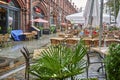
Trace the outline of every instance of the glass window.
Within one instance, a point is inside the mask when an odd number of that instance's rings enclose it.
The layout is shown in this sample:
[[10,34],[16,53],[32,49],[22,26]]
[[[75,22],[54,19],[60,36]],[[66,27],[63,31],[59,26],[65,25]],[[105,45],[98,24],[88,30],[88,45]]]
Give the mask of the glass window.
[[20,24],[19,20],[20,22],[19,17],[19,11],[9,10],[9,18],[7,19],[9,19],[8,23],[10,27],[11,25],[12,29],[19,29],[19,22]]

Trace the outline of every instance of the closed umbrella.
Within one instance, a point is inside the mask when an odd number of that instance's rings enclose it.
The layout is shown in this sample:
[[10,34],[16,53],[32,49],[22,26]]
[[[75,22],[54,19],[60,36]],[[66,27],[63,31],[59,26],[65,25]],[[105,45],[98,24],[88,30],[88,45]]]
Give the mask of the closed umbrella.
[[83,15],[85,18],[85,24],[86,26],[91,25],[93,26],[91,27],[94,27],[99,26],[100,18],[100,11],[99,7],[100,9],[98,0],[87,0],[87,2],[85,8],[84,15]]
[[118,25],[120,28],[120,8],[116,19],[117,23],[117,27]]
[[[110,16],[110,14],[103,13],[103,23],[107,23],[110,24],[110,22],[112,21],[112,22],[115,22],[115,17],[113,16],[112,15]],[[110,20],[112,20],[110,21]],[[110,19],[111,18],[111,19]]]

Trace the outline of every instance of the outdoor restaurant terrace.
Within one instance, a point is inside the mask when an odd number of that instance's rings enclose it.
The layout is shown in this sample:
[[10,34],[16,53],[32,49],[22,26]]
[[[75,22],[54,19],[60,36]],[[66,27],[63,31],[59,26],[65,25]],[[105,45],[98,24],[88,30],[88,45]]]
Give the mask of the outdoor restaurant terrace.
[[[53,8],[51,8],[52,3],[48,5],[50,9],[50,14],[45,14],[39,6],[32,6],[36,4],[33,4],[30,8],[38,12],[36,13],[31,10],[28,10],[32,13],[30,15],[29,13],[30,18],[29,23],[29,29],[27,30],[23,27],[20,29],[13,29],[13,28],[7,31],[7,29],[3,31],[2,31],[4,28],[0,26],[0,62],[0,80],[38,80],[36,79],[43,80],[120,80],[119,74],[119,70],[120,58],[119,60],[120,52],[120,23],[120,8],[118,12],[115,7],[114,5],[113,11],[116,11],[113,14],[104,12],[104,4],[107,5],[107,2],[104,2],[104,0],[87,0],[86,4],[85,9],[84,11],[71,14],[65,16],[65,14],[63,17],[64,12],[62,12],[62,7],[58,10],[60,14],[59,15],[55,14],[55,12]],[[3,9],[2,16],[5,11],[9,11],[2,8],[1,7],[2,6],[3,8],[3,2],[0,7],[0,8],[1,12]],[[20,14],[27,14],[27,12],[25,13],[24,11],[28,11],[23,9],[23,12]],[[11,27],[13,23],[10,26],[7,21],[7,25],[8,25],[10,29]],[[49,3],[44,0],[41,0],[47,4]],[[28,27],[26,20],[24,24]],[[11,22],[15,22],[12,18],[11,17]],[[0,15],[0,19],[2,22],[2,18]],[[16,24],[20,24],[17,21],[16,21]],[[44,4],[42,3],[38,3],[42,5]],[[19,10],[16,7],[15,10]],[[50,17],[47,19],[48,15]],[[5,32],[4,34],[1,32]],[[53,17],[50,16],[53,15]],[[9,0],[12,1],[14,0]],[[6,5],[9,3],[5,4]],[[39,15],[40,17],[37,16]],[[54,21],[57,20],[59,21]]]

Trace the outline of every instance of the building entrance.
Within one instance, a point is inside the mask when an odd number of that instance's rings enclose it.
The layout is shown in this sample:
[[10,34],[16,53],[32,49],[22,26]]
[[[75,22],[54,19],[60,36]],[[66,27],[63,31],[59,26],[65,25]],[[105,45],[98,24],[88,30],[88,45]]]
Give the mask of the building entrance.
[[6,33],[7,31],[7,9],[0,7],[0,33]]
[[10,33],[12,29],[13,30],[20,29],[20,11],[19,7],[16,2],[12,0],[8,5],[2,4],[0,4],[0,34]]

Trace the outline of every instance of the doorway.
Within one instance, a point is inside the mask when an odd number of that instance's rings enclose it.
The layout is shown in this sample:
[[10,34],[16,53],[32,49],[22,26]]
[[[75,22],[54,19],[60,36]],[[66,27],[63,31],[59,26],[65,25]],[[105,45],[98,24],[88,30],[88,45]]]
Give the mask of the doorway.
[[7,9],[2,7],[0,7],[0,35],[2,33],[3,34],[7,32]]

